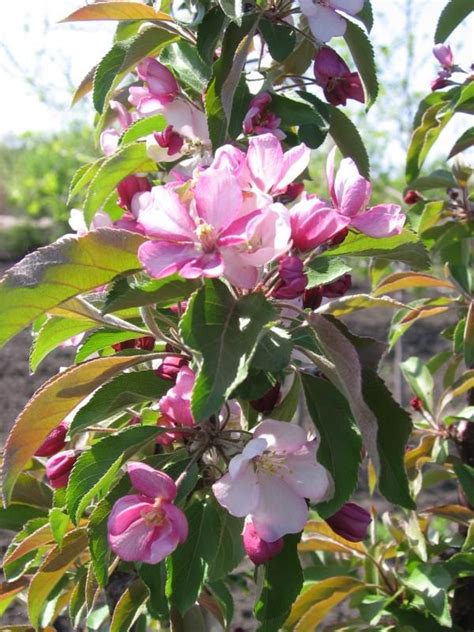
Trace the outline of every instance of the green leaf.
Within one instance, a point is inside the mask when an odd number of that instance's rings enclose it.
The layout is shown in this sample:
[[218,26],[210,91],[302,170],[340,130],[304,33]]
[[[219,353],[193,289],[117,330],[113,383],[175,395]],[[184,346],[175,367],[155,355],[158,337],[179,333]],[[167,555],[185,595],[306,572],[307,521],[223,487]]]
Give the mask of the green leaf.
[[373,12],[370,0],[365,0],[364,5],[361,11],[352,17],[355,19],[362,22],[370,34],[371,29],[372,31],[374,21]]
[[180,322],[180,329],[184,342],[202,357],[191,400],[191,409],[196,420],[200,421],[208,418],[218,411],[232,391],[246,378],[252,356],[263,333],[265,325],[275,319],[275,310],[261,293],[253,293],[236,300],[225,284],[217,280],[208,280],[203,287],[191,297],[186,311]]
[[445,6],[441,13],[437,25],[434,38],[435,43],[440,43],[444,42],[460,23],[472,13],[474,9],[471,0],[450,0]]
[[153,133],[163,131],[167,125],[166,120],[162,115],[156,114],[136,121],[129,126],[124,132],[120,138],[120,145],[123,146],[129,144]]
[[106,158],[102,157],[95,161],[84,165],[77,170],[71,181],[68,194],[67,203],[69,205],[73,197],[79,193],[86,185],[88,185],[95,175]]
[[330,105],[330,126],[329,133],[340,150],[344,157],[349,157],[353,159],[361,175],[368,179],[370,178],[370,165],[367,151],[360,135],[356,127],[352,122],[340,109]]
[[50,432],[89,395],[101,385],[126,369],[157,357],[154,353],[145,355],[99,358],[75,367],[71,367],[46,382],[36,393],[17,418],[5,445],[3,469],[3,498],[8,502],[15,482],[23,469]]
[[263,632],[279,632],[291,609],[292,604],[299,593],[303,583],[303,575],[297,551],[297,546],[302,534],[292,535],[284,536],[284,548],[278,555],[265,564],[263,571],[264,575],[263,588],[255,606],[255,614],[260,624],[258,631]]
[[450,575],[444,567],[440,564],[418,563],[403,583],[421,596],[428,611],[443,625],[451,625],[451,620],[448,607],[448,602],[447,591],[452,582]]
[[367,111],[372,106],[377,97],[379,88],[375,63],[374,53],[372,45],[369,39],[363,30],[353,22],[347,20],[347,26],[344,38],[348,46],[363,83],[366,95]]
[[58,507],[53,507],[49,513],[49,521],[52,533],[57,544],[61,546],[68,527],[70,522],[69,517]]
[[415,508],[416,506],[410,495],[404,460],[405,450],[412,428],[410,415],[394,400],[383,380],[374,372],[364,368],[363,373],[363,394],[366,402],[376,417],[377,423],[377,449],[380,461],[380,472],[378,482],[380,492],[392,503],[411,509]]
[[152,280],[138,286],[129,285],[126,280],[121,279],[112,286],[108,293],[103,307],[102,312],[106,314],[112,312],[133,307],[140,307],[146,305],[154,305],[159,308],[167,308],[177,303],[187,300],[192,293],[199,288],[200,284],[199,280],[189,279],[185,279],[176,274],[172,276],[157,280]]
[[[317,505],[317,510],[322,519],[332,515],[351,497],[358,481],[358,475],[361,458],[361,450],[362,444],[359,432],[357,431],[349,405],[336,387],[326,380],[303,374],[301,375],[307,407],[314,424],[320,436],[320,445],[317,455],[317,460],[330,472],[335,486],[334,495],[330,500]],[[343,436],[345,441],[340,442]]]
[[260,21],[259,26],[259,30],[268,47],[270,54],[275,61],[282,62],[292,53],[296,43],[296,35],[295,31],[285,24],[279,24],[264,17]]
[[300,91],[296,93],[290,93],[285,96],[272,94],[271,110],[282,119],[282,126],[287,127],[299,125],[298,135],[301,142],[305,142],[310,148],[316,148],[320,146],[326,137],[330,127],[331,113],[328,105],[310,93]]
[[140,333],[121,331],[103,328],[91,333],[84,342],[79,347],[75,357],[75,364],[78,364],[88,358],[93,353],[104,349],[116,343],[122,342],[142,337]]
[[117,473],[124,462],[128,458],[140,448],[150,442],[159,431],[153,427],[136,426],[127,428],[114,435],[106,436],[81,454],[72,469],[67,488],[67,501],[68,513],[75,522],[79,520],[93,497],[107,490],[114,481]]
[[444,189],[456,187],[456,182],[451,172],[443,169],[437,169],[427,176],[423,176],[416,179],[412,182],[409,188],[414,189],[418,191],[422,191],[440,188]]
[[142,612],[145,603],[149,595],[148,590],[145,584],[141,579],[137,579],[130,585],[126,589],[120,598],[113,613],[110,628],[110,632],[128,632],[131,628]]
[[213,63],[214,54],[224,30],[224,26],[226,21],[225,15],[221,9],[216,6],[209,10],[198,27],[197,38],[197,49],[202,59],[209,63]]
[[85,405],[79,409],[70,426],[69,433],[75,434],[87,427],[98,423],[124,409],[135,404],[150,401],[157,401],[170,389],[170,383],[159,378],[153,370],[122,373],[97,390]]
[[126,231],[103,228],[80,237],[68,236],[29,255],[9,270],[0,281],[0,347],[35,319],[70,298],[107,283],[121,274],[138,270],[142,267],[136,256],[139,245],[143,242],[143,237]]
[[208,586],[213,595],[219,602],[222,608],[227,630],[229,630],[233,620],[234,610],[234,603],[232,595],[223,581],[218,581],[209,583]]
[[225,577],[235,569],[242,560],[244,556],[244,551],[242,541],[243,520],[232,516],[225,510],[216,503],[210,502],[205,510],[213,514],[209,521],[212,520],[213,528],[212,533],[215,541],[212,545],[212,551],[208,551],[206,560],[208,564],[206,575],[206,579],[213,582]]
[[98,325],[93,320],[83,320],[55,317],[50,317],[41,328],[37,335],[35,336],[30,355],[30,369],[33,374],[44,358],[61,344],[73,337],[90,329]]
[[202,500],[197,500],[185,511],[189,527],[189,534],[185,543],[178,547],[172,555],[166,559],[168,575],[166,586],[166,594],[171,604],[177,608],[182,615],[195,603],[204,581],[206,566],[205,560],[210,558],[216,541],[209,535],[214,533],[215,521],[215,515],[207,510]]
[[455,143],[451,149],[447,159],[450,159],[459,153],[464,151],[474,145],[474,127],[472,127],[467,130],[457,139]]
[[211,75],[211,66],[201,58],[196,47],[187,42],[181,41],[166,47],[160,58],[163,63],[169,66],[178,77],[181,82],[190,87],[200,96],[205,91]]
[[84,203],[84,215],[86,223],[89,225],[95,213],[122,180],[130,174],[156,171],[156,164],[148,157],[145,143],[138,142],[126,145],[120,148],[112,155],[106,159],[97,172],[92,181]]
[[235,22],[240,25],[242,21],[243,9],[243,0],[218,0],[220,6],[225,15]]
[[293,381],[290,389],[283,400],[273,409],[271,415],[272,419],[290,422],[296,413],[300,399],[301,389],[301,381],[299,372],[295,372],[293,376]]
[[470,505],[474,505],[474,468],[467,464],[463,463],[454,463],[454,469],[455,473],[458,478],[463,490]]
[[260,370],[274,373],[286,369],[290,362],[293,346],[290,335],[286,330],[279,327],[274,327],[265,331],[257,346],[251,362],[251,366],[252,370]]
[[125,57],[127,48],[127,41],[122,42],[116,42],[99,63],[94,73],[93,90],[93,103],[95,108],[98,113],[102,113],[108,92],[112,87],[121,67],[123,61]]
[[30,520],[41,517],[46,516],[46,510],[38,507],[34,507],[17,503],[12,503],[8,508],[0,507],[0,529],[15,531],[21,530],[25,524]]
[[11,499],[11,503],[23,503],[28,505],[45,509],[49,509],[52,505],[53,496],[51,487],[44,482],[27,473],[21,473],[18,477],[12,492]]
[[169,617],[169,610],[165,592],[166,580],[166,570],[165,561],[153,565],[142,563],[139,568],[138,571],[140,577],[147,587],[150,595],[148,603],[148,608],[153,617],[158,618]]
[[415,394],[422,400],[425,408],[429,411],[431,411],[433,407],[433,397],[434,381],[431,373],[426,365],[418,357],[410,357],[399,365],[406,380]]
[[429,268],[431,264],[427,250],[419,240],[416,234],[408,230],[403,230],[401,234],[390,237],[380,238],[370,237],[360,233],[349,233],[343,243],[322,253],[320,257],[346,256],[367,257],[375,257],[386,260],[392,260],[406,263],[411,266],[414,270],[420,270]]
[[345,264],[342,259],[336,258],[332,259],[317,257],[306,266],[306,272],[308,279],[308,289],[320,285],[327,284],[350,272],[353,269]]

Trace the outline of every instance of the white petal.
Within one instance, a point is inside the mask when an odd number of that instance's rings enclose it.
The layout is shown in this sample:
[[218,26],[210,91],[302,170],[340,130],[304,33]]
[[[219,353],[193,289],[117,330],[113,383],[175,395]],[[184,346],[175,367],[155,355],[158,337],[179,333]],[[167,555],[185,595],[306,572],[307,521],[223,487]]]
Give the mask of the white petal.
[[335,36],[343,36],[347,27],[345,19],[332,9],[327,7],[319,6],[316,14],[310,15],[308,18],[308,22],[311,30],[316,39],[322,42],[326,42]]
[[289,456],[285,461],[286,468],[282,471],[282,475],[287,484],[297,493],[306,498],[318,502],[325,498],[330,487],[330,481],[327,470],[321,465],[315,461],[314,451],[308,451],[306,454],[294,455]]
[[280,453],[292,453],[301,449],[307,442],[307,434],[303,429],[295,424],[275,420],[267,419],[261,423],[255,428],[254,435],[256,437],[265,439],[270,450]]
[[217,500],[222,506],[228,510],[231,515],[238,517],[242,517],[247,515],[253,511],[257,504],[259,496],[259,489],[257,477],[251,464],[247,464],[246,468],[242,470],[236,478],[233,478],[227,473],[211,487]]
[[355,15],[361,11],[364,5],[364,0],[329,0],[329,3],[332,8],[340,10],[345,12],[350,15]]

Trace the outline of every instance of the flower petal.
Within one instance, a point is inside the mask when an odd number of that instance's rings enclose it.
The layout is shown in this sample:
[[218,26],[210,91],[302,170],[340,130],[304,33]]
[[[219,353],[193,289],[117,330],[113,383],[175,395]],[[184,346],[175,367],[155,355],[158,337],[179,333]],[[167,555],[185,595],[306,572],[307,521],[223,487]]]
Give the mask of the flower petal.
[[175,483],[171,477],[165,473],[155,469],[141,462],[129,462],[127,466],[127,471],[133,486],[136,490],[151,498],[161,498],[171,502],[176,496],[176,487]]
[[253,511],[257,504],[259,496],[259,488],[256,475],[253,468],[253,465],[249,463],[246,468],[242,469],[237,477],[233,478],[228,473],[211,486],[218,502],[234,516],[239,517],[245,516]]
[[316,39],[322,42],[328,42],[332,37],[344,35],[347,25],[346,20],[335,11],[328,7],[317,5],[312,13],[308,14],[308,22],[311,30]]
[[319,502],[325,498],[331,486],[327,470],[320,464],[316,462],[315,457],[314,450],[309,450],[303,449],[301,453],[288,456],[284,463],[286,467],[282,472],[282,477],[293,490],[300,495],[311,500]]
[[150,276],[157,278],[163,278],[179,271],[187,262],[195,260],[198,253],[193,244],[180,244],[176,243],[147,241],[140,246],[138,250],[138,258],[143,265]]
[[247,444],[241,454],[233,457],[229,464],[228,470],[231,477],[233,479],[237,477],[247,465],[251,459],[262,454],[267,447],[267,442],[263,439],[251,439]]
[[118,535],[127,529],[135,522],[141,519],[141,512],[151,510],[152,506],[152,502],[147,502],[142,496],[134,495],[127,495],[116,501],[109,516],[108,523],[108,531],[113,535]]
[[282,167],[275,187],[272,192],[275,194],[280,193],[284,193],[288,185],[294,181],[307,167],[309,163],[311,151],[303,142],[295,147],[284,153]]
[[259,424],[254,431],[254,437],[265,439],[270,450],[279,453],[292,453],[299,450],[308,443],[307,434],[301,427],[291,423],[268,419]]
[[352,218],[351,224],[360,231],[372,237],[378,238],[391,236],[399,234],[402,230],[407,217],[401,211],[401,207],[393,204],[383,204],[370,208],[365,212]]
[[147,561],[149,556],[149,549],[153,536],[153,529],[146,525],[145,521],[141,519],[135,522],[122,533],[114,535],[109,530],[108,540],[113,552],[121,559],[127,561]]
[[257,506],[250,514],[256,532],[264,541],[273,542],[284,535],[290,533],[297,533],[303,530],[308,518],[308,508],[303,497],[290,488],[280,477],[260,472],[258,476],[259,498]]
[[335,197],[338,210],[344,215],[349,217],[353,217],[364,209],[370,198],[372,190],[371,183],[359,174],[357,167],[353,160],[349,158],[345,158],[341,162],[335,180]]
[[147,236],[175,241],[193,241],[195,237],[195,232],[196,226],[187,209],[182,203],[176,192],[164,186],[159,186],[152,189],[147,200],[149,204],[139,212],[139,220],[146,232]]
[[201,174],[196,185],[194,194],[199,217],[219,231],[239,217],[241,210],[243,201],[241,189],[236,178],[228,172],[208,169]]
[[283,152],[280,141],[271,133],[266,133],[250,139],[247,155],[247,163],[253,182],[259,190],[266,192],[270,192],[277,182],[282,170],[283,160]]
[[332,8],[344,11],[350,15],[355,15],[361,11],[364,5],[364,0],[329,0],[329,4]]
[[188,523],[186,517],[184,513],[181,509],[170,503],[171,504],[163,504],[162,508],[165,512],[167,517],[170,522],[174,532],[177,536],[180,543],[182,543],[187,539],[188,535]]

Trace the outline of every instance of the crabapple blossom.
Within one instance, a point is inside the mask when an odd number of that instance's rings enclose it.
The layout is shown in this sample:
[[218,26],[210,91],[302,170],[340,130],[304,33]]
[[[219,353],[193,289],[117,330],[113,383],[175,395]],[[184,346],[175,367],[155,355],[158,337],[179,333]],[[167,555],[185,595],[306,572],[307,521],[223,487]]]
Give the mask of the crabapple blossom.
[[178,83],[168,68],[152,57],[148,57],[141,62],[137,67],[137,75],[146,83],[146,87],[137,87],[133,86],[129,88],[129,100],[136,108],[140,115],[145,116],[156,113],[164,105],[174,101],[180,90]]
[[35,456],[46,457],[52,456],[63,449],[65,445],[66,441],[65,441],[69,425],[66,421],[62,421],[59,425],[50,432],[42,444],[35,452]]
[[370,208],[366,208],[373,191],[370,182],[361,176],[353,160],[345,157],[341,162],[337,173],[334,177],[334,169],[335,147],[329,155],[327,163],[327,175],[330,193],[334,208],[342,215],[349,220],[352,227],[372,237],[380,238],[400,234],[406,219],[399,205],[391,204],[381,204]]
[[243,121],[243,130],[245,134],[256,134],[271,133],[277,138],[281,140],[286,137],[283,131],[278,128],[282,120],[269,109],[272,99],[271,94],[264,92],[254,96],[250,102],[249,109]]
[[329,47],[323,46],[319,50],[314,59],[314,74],[317,85],[323,88],[324,94],[329,103],[333,105],[346,105],[347,99],[352,99],[364,103],[365,97],[360,77],[357,72],[351,72],[344,60],[338,54],[338,53]]
[[[191,395],[195,380],[195,373],[187,366],[185,365],[180,367],[176,374],[176,384],[159,401],[159,407],[161,414],[159,421],[159,425],[175,428],[181,426],[192,427],[195,423],[191,410]],[[157,443],[164,445],[169,445],[182,436],[182,433],[176,432],[163,432],[157,438]]]
[[354,503],[349,502],[344,504],[335,514],[325,519],[327,523],[335,533],[352,542],[360,542],[366,538],[369,525],[372,521],[371,515],[365,509]]
[[284,544],[283,538],[279,538],[273,542],[268,542],[262,539],[258,534],[250,518],[245,519],[243,534],[243,545],[249,559],[256,565],[265,563],[277,555],[282,551]]
[[308,251],[328,241],[349,225],[350,220],[334,210],[325,202],[314,197],[304,197],[290,208],[290,218],[293,246],[302,252]]
[[344,35],[347,27],[346,20],[340,15],[339,10],[347,14],[353,16],[363,9],[364,0],[299,0],[301,11],[308,19],[309,26],[314,36],[318,41],[325,42],[329,41],[332,37]]
[[126,468],[134,489],[139,493],[122,497],[113,506],[107,523],[109,545],[114,553],[121,559],[127,561],[138,561],[150,564],[156,564],[172,553],[178,545],[186,540],[188,533],[188,525],[184,512],[173,504],[177,491],[175,482],[166,474],[140,462],[130,462]]
[[111,127],[106,128],[100,135],[100,146],[105,156],[109,156],[115,152],[118,146],[120,137],[123,131],[128,128],[131,123],[136,119],[136,114],[131,114],[123,104],[112,99],[109,103],[110,108],[115,114],[118,125],[118,129]]
[[46,464],[46,475],[52,487],[56,489],[64,487],[67,485],[71,471],[79,455],[79,452],[75,450],[64,450],[66,451],[59,452],[50,457]]
[[445,44],[440,43],[433,46],[433,54],[440,64],[444,67],[449,69],[453,66],[454,60],[453,54],[452,50],[450,46]]
[[304,266],[302,260],[295,256],[283,256],[278,263],[278,281],[272,293],[273,297],[279,299],[292,299],[302,295],[308,283],[308,279],[304,271]]
[[329,476],[325,468],[316,461],[317,440],[308,440],[305,430],[294,424],[268,419],[258,425],[254,430],[252,439],[246,445],[242,453],[234,457],[230,462],[228,472],[212,486],[217,501],[233,515],[239,517],[248,516],[252,523],[258,536],[268,542],[274,542],[286,534],[300,532],[304,527],[308,518],[308,508],[305,498],[319,502],[327,496],[330,486]]
[[154,372],[162,379],[169,381],[176,382],[177,377],[181,368],[188,365],[188,361],[186,358],[178,356],[169,356],[164,358],[162,362],[159,366]]
[[227,172],[208,169],[200,175],[194,188],[193,199],[181,200],[177,193],[164,186],[156,187],[152,190],[148,206],[140,213],[139,220],[144,227],[147,235],[153,239],[140,246],[138,256],[148,273],[155,278],[162,278],[177,272],[185,278],[216,277],[223,275],[237,287],[253,288],[258,280],[260,268],[288,250],[290,237],[289,217],[286,209],[280,204],[273,204],[246,214],[243,208],[243,195],[237,179]]

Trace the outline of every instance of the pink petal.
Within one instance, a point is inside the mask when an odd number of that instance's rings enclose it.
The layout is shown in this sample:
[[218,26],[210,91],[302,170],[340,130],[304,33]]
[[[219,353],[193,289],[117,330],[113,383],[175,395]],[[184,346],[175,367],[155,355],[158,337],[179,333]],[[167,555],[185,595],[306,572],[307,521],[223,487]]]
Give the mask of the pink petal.
[[330,482],[327,471],[323,466],[316,462],[315,457],[314,450],[309,450],[303,449],[300,454],[290,455],[285,461],[286,468],[282,471],[283,478],[286,482],[295,492],[304,497],[318,502],[324,499],[330,487]]
[[334,178],[335,170],[335,157],[337,148],[335,145],[330,152],[327,159],[326,166],[326,174],[330,196],[333,203],[337,208],[337,200],[335,190],[335,176]]
[[283,160],[283,153],[280,142],[273,134],[267,133],[250,139],[247,155],[247,164],[253,181],[257,188],[265,192],[269,192],[277,182],[282,170]]
[[113,535],[120,534],[136,521],[141,519],[141,511],[149,511],[152,507],[152,502],[147,502],[142,496],[134,495],[129,495],[121,498],[114,504],[108,520],[108,531]]
[[367,204],[370,198],[372,189],[371,184],[359,174],[358,170],[353,160],[349,158],[346,158],[341,161],[335,180],[335,196],[339,212],[349,217],[353,217],[361,211]]
[[312,13],[308,14],[308,22],[311,30],[316,39],[322,42],[326,42],[335,36],[343,36],[347,27],[345,19],[332,9],[328,7],[317,5]]
[[311,151],[303,142],[301,144],[287,151],[283,156],[283,163],[276,186],[273,190],[273,194],[284,193],[288,185],[294,181],[307,167],[309,163]]
[[163,278],[177,272],[188,262],[195,259],[198,254],[193,244],[178,244],[166,242],[158,242],[148,241],[141,245],[138,250],[138,258],[150,276],[157,278]]
[[215,252],[199,256],[184,264],[179,271],[181,276],[192,279],[201,277],[212,278],[218,277],[222,275],[224,271],[224,265],[222,257],[219,252]]
[[246,250],[242,250],[241,256],[243,261],[247,264],[260,267],[268,263],[289,250],[291,244],[290,240],[291,236],[290,217],[287,209],[282,204],[276,203],[264,209],[250,221],[247,230],[247,246]]
[[326,207],[323,201],[316,199],[310,199],[308,200],[302,200],[292,207],[290,211],[293,245],[298,249],[304,252],[311,250],[317,246],[322,244],[330,239],[341,230],[350,223],[350,219],[345,217],[336,211]]
[[141,561],[151,564],[157,564],[173,552],[177,547],[180,541],[178,535],[175,531],[172,531],[166,535],[159,534],[154,534],[154,536],[149,543],[146,559],[142,559]]
[[245,516],[253,511],[257,504],[259,495],[259,488],[257,480],[257,476],[254,471],[253,466],[250,462],[239,474],[236,478],[232,478],[229,473],[225,474],[222,478],[212,485],[213,492],[218,502],[234,516],[239,517]]
[[370,208],[365,212],[352,218],[351,225],[362,232],[372,237],[378,238],[391,236],[399,234],[402,230],[407,217],[401,211],[401,207],[393,204],[383,204]]
[[284,535],[290,533],[297,533],[303,530],[308,518],[308,507],[303,497],[296,493],[278,476],[260,472],[258,476],[259,498],[258,503],[254,510],[249,513],[258,536],[269,542],[273,542]]
[[267,443],[269,449],[278,453],[292,453],[302,448],[307,442],[307,433],[300,427],[295,424],[268,419],[259,424],[254,431],[254,437],[259,438],[263,438]]
[[219,231],[236,219],[241,214],[241,210],[243,201],[241,189],[236,178],[227,172],[208,169],[200,175],[195,188],[195,197],[197,209],[199,217]]
[[188,523],[185,515],[183,511],[179,508],[172,504],[167,504],[162,506],[170,523],[180,543],[182,543],[187,539],[188,535]]
[[191,218],[187,209],[182,203],[178,195],[172,190],[163,186],[154,187],[147,197],[143,201],[149,202],[146,207],[141,209],[139,216],[139,221],[144,228],[148,236],[167,240],[180,241],[194,241],[195,237],[194,232],[196,228],[195,222]]
[[224,145],[216,150],[214,159],[210,168],[230,173],[230,174],[238,177],[243,167],[245,160],[245,153],[236,147],[229,145]]
[[364,5],[364,0],[329,0],[329,4],[332,8],[341,10],[350,15],[355,15],[361,11]]
[[176,485],[172,478],[166,474],[147,465],[141,462],[129,462],[127,466],[128,473],[133,486],[136,490],[151,498],[161,498],[171,502],[176,496]]
[[232,458],[229,464],[228,470],[231,477],[233,479],[239,476],[243,469],[247,467],[249,461],[253,458],[262,454],[267,447],[267,442],[263,439],[251,439],[246,445],[242,453]]
[[153,529],[146,525],[142,518],[131,525],[124,532],[114,535],[109,531],[108,539],[112,550],[121,559],[127,561],[148,561],[150,544],[153,539]]
[[245,262],[245,255],[241,255],[236,248],[232,248],[228,248],[222,249],[222,254],[224,262],[224,275],[228,281],[237,287],[245,289],[253,289],[256,285],[260,276],[258,268]]

